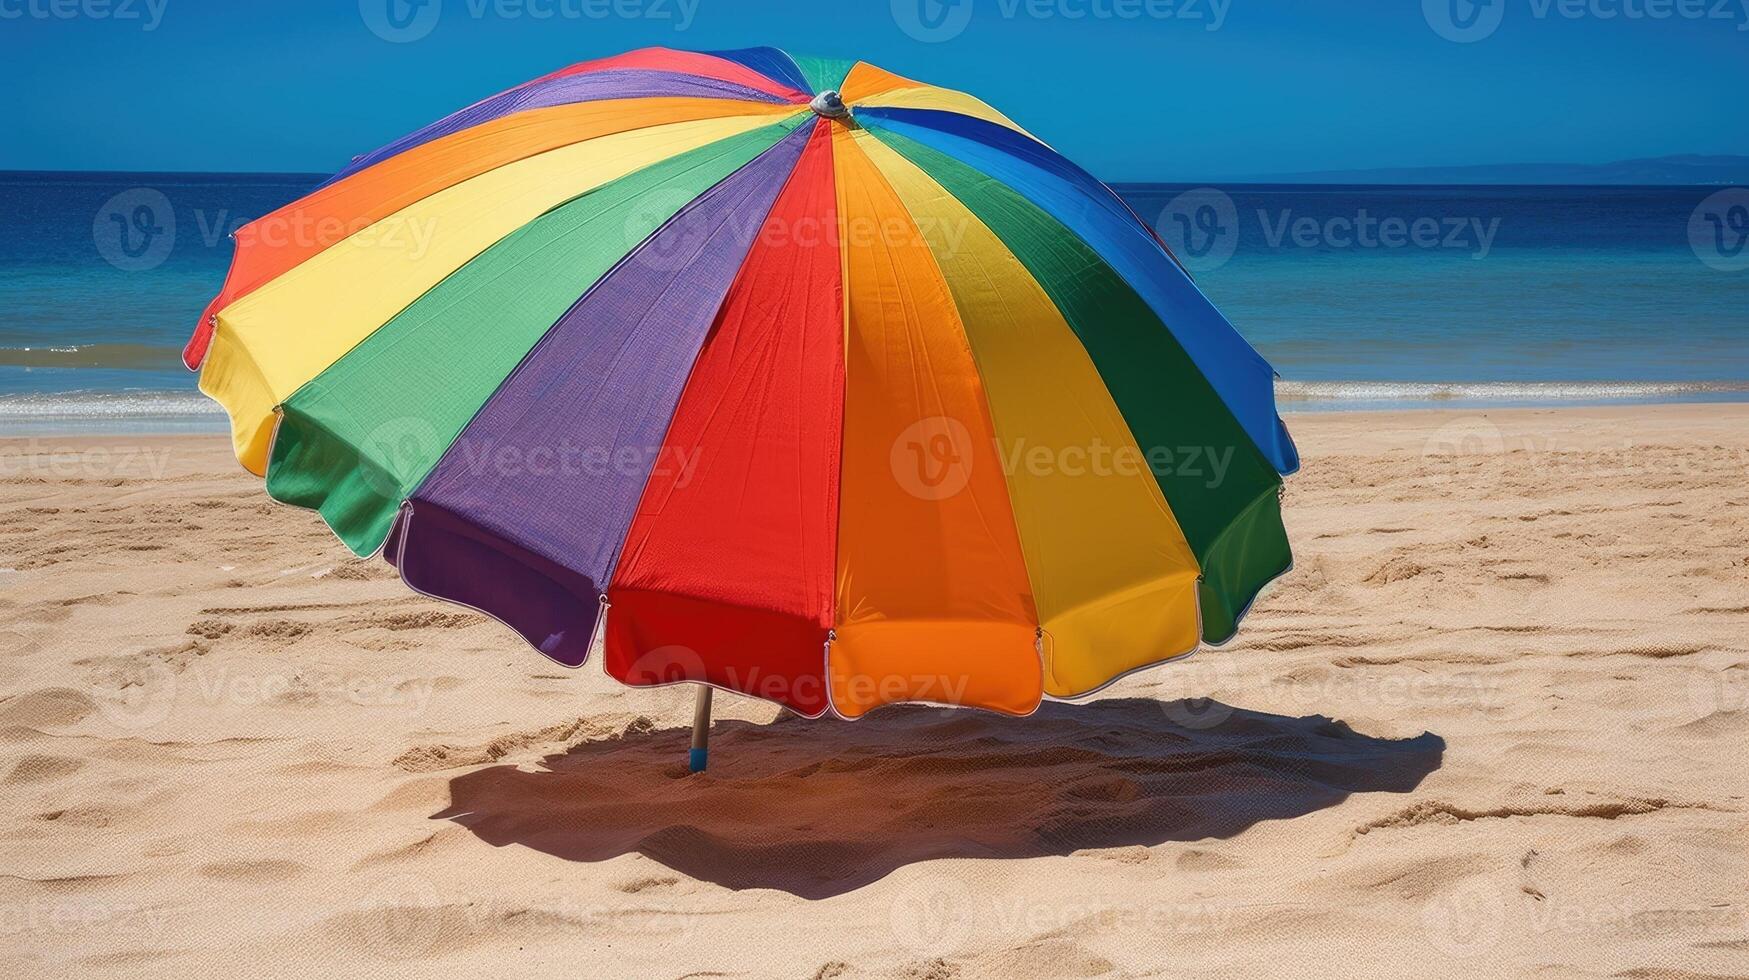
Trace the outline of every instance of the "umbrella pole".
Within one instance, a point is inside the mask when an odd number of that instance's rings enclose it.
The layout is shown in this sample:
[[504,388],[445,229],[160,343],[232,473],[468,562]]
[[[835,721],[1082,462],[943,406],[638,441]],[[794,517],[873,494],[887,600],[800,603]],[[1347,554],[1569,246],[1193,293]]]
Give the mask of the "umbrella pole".
[[689,754],[689,770],[695,773],[705,771],[708,759],[708,744],[713,688],[707,684],[700,684],[696,697],[691,746]]

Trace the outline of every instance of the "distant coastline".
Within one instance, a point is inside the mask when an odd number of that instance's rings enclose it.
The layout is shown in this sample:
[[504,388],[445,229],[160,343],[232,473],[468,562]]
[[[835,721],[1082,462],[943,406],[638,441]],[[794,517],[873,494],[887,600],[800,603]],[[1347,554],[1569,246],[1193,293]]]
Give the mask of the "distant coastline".
[[1713,186],[1749,183],[1749,156],[1685,154],[1596,164],[1558,163],[1531,163],[1361,169],[1281,173],[1251,176],[1238,183],[1353,185],[1485,185],[1508,186],[1539,185],[1590,186]]

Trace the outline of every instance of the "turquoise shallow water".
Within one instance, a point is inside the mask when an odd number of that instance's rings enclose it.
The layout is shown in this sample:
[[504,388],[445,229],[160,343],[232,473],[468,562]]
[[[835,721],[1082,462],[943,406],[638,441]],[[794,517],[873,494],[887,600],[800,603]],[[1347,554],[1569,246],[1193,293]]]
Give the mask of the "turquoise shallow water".
[[[1123,197],[1173,245],[1204,289],[1280,372],[1283,410],[1749,398],[1749,252],[1733,253],[1732,193],[1721,188],[1184,186],[1121,185]],[[231,229],[311,190],[321,178],[308,175],[72,174],[0,173],[0,208],[10,232],[0,242],[0,423],[10,432],[56,426],[217,427],[221,420],[178,361],[180,346],[229,266]]]
[[1633,397],[1663,400],[1741,397],[1749,379],[1749,272],[1711,250],[1711,239],[1690,240],[1696,209],[1720,188],[1509,187],[1243,187],[1212,191],[1165,185],[1123,187],[1132,208],[1156,225],[1196,273],[1198,282],[1283,376],[1283,406],[1375,407],[1381,400],[1402,403],[1587,401]]

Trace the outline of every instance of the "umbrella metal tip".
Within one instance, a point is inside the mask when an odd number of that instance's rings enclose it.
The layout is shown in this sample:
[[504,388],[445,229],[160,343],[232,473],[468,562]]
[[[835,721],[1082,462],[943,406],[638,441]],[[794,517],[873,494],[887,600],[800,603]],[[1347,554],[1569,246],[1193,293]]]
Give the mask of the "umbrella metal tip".
[[702,772],[706,770],[708,759],[708,749],[694,748],[689,750],[689,771],[695,773]]
[[838,119],[846,117],[850,114],[850,110],[836,90],[827,90],[816,95],[810,103],[810,108],[819,116],[831,119]]

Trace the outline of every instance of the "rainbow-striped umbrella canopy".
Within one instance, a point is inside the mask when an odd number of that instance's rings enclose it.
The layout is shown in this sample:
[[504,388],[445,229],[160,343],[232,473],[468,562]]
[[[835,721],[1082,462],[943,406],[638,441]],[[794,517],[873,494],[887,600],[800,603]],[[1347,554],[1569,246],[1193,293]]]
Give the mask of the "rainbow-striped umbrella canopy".
[[1084,695],[1125,673],[1228,638],[1259,589],[1290,566],[1278,490],[1297,457],[1273,406],[1273,372],[1192,283],[1151,230],[1106,187],[982,101],[858,63],[759,49],[701,53],[652,48],[571,66],[472,105],[358,159],[308,196],[238,230],[233,267],[185,352],[202,388],[229,412],[237,456],[277,500],[315,509],[356,554],[383,553],[413,589],[489,612],[554,660],[581,665],[600,633],[607,671],[627,683],[702,682],[775,701],[805,715],[857,716],[880,704],[921,699],[1027,714],[1044,698]]

